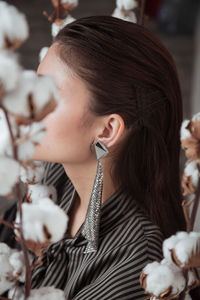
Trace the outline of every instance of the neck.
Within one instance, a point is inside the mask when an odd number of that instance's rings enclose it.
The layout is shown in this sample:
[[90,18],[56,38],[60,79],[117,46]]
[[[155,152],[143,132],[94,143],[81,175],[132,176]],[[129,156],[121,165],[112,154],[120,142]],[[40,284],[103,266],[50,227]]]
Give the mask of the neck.
[[[97,160],[92,160],[92,161],[88,163],[75,165],[63,164],[63,166],[67,175],[70,179],[78,194],[80,203],[79,204],[80,208],[84,210],[85,211],[87,211],[88,206],[96,174],[97,170]],[[105,157],[103,160],[103,186],[102,199],[102,203],[106,201],[116,190],[116,187],[115,187],[112,179],[110,173],[110,165],[106,159]]]

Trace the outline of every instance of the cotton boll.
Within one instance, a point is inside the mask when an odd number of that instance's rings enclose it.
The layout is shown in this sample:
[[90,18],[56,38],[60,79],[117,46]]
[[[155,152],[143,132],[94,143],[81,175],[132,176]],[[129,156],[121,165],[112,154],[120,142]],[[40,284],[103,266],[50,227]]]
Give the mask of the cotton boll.
[[77,19],[73,18],[69,13],[66,18],[63,20],[58,19],[60,20],[58,21],[53,23],[51,29],[51,33],[54,38],[62,28],[66,25],[76,20]]
[[[3,94],[7,92],[9,92],[15,89],[19,81],[19,79],[21,72],[21,67],[20,67],[18,62],[17,57],[14,53],[10,51],[0,50],[0,92],[2,88],[3,90]],[[0,4],[2,3],[1,1]],[[1,20],[0,22],[1,24]],[[0,35],[1,37],[1,33]]]
[[123,20],[125,21],[134,22],[132,23],[137,23],[137,19],[135,13],[131,11],[126,11],[126,13],[125,13],[121,10],[118,8],[116,8],[113,13],[112,16]]
[[36,78],[36,74],[33,72],[28,71],[24,71],[20,77],[19,79],[19,83],[16,89],[6,95],[3,99],[3,103],[6,108],[10,113],[18,115],[21,115],[25,117],[29,117],[31,113],[29,104],[28,100],[30,95],[33,91]]
[[48,51],[49,47],[44,47],[40,50],[39,55],[39,62],[41,62],[44,58],[46,55]]
[[197,236],[192,236],[189,234],[188,233],[188,237],[184,239],[178,241],[174,248],[173,247],[174,250],[173,255],[175,259],[177,264],[181,266],[179,267],[189,267],[191,264],[191,267],[198,267],[200,263],[200,258],[196,257],[194,263],[198,265],[193,265],[192,258],[195,254],[198,254],[199,256],[199,250],[198,250],[200,242],[200,234]]
[[28,187],[28,198],[31,199],[32,202],[36,204],[37,203],[43,198],[49,198],[55,203],[57,198],[57,194],[56,190],[54,186],[48,186],[40,184],[29,184]]
[[123,9],[126,10],[131,10],[137,7],[138,5],[136,1],[134,0],[117,0],[116,3],[117,8],[121,10]]
[[144,273],[148,275],[149,274],[156,268],[158,268],[160,265],[160,263],[156,261],[153,262],[148,264],[147,264],[145,268],[143,270]]
[[29,124],[31,125],[25,125],[27,126],[22,125],[19,127],[20,137],[20,138],[24,139],[22,138],[26,136],[30,139],[29,140],[36,144],[41,142],[45,135],[46,127],[44,123],[44,122],[40,121],[42,122],[36,122]]
[[192,181],[192,185],[194,186],[195,189],[197,187],[199,178],[199,172],[197,168],[197,163],[194,161],[187,163],[186,168],[185,166],[184,172],[187,177],[191,176]]
[[28,38],[28,27],[26,19],[24,15],[20,12],[13,6],[1,1],[0,4],[0,48],[15,48],[19,47],[22,42]]
[[39,300],[37,299],[44,300],[65,300],[64,291],[57,289],[52,286],[50,287],[42,287],[38,289],[35,289],[31,290],[30,297],[29,295],[28,300]]
[[5,275],[5,276],[9,274],[11,271],[12,273],[12,268],[9,262],[9,256],[5,254],[1,254],[0,257],[0,263],[1,267],[0,272],[0,276]]
[[19,174],[20,166],[18,162],[13,159],[4,156],[0,156],[0,195],[5,196],[7,196],[12,190],[12,189],[19,179]]
[[192,237],[196,238],[200,238],[200,233],[198,232],[193,232],[193,231],[189,233],[189,236]]
[[191,137],[191,132],[186,128],[190,122],[190,120],[184,120],[182,123],[180,133],[181,140],[183,140],[187,138]]
[[180,240],[188,238],[188,233],[186,232],[180,231],[182,232],[179,232],[175,235],[173,235],[167,239],[164,240],[162,248],[163,248],[163,252],[165,259],[166,259],[170,262],[172,262],[171,253],[171,251],[176,245]]
[[22,182],[32,184],[39,183],[43,179],[45,170],[41,162],[33,161],[35,162],[29,165],[28,166],[27,163],[25,167],[21,166],[20,171],[20,178]]
[[32,158],[34,152],[35,146],[41,142],[46,132],[46,128],[44,123],[43,122],[39,122],[35,123],[35,122],[29,125],[25,126],[21,125],[20,128],[20,139],[17,140],[18,148],[18,156],[19,160],[24,161],[26,161]]
[[[192,120],[190,124],[190,130],[193,137],[197,139],[197,141],[200,141],[200,112],[196,114],[192,117]],[[199,148],[198,145],[197,148]],[[200,153],[200,148],[199,151]]]
[[9,279],[6,277],[0,275],[0,294],[2,294],[9,290],[10,289],[15,285],[15,281],[13,281]]
[[78,6],[79,0],[61,0],[61,4],[67,4],[75,6],[74,7]]
[[32,158],[34,151],[35,147],[33,143],[32,142],[27,140],[28,141],[25,141],[18,146],[18,159],[21,161],[27,161]]
[[163,252],[164,256],[168,261],[172,261],[171,256],[171,252],[170,250],[174,248],[178,240],[177,236],[175,235],[174,235],[169,238],[165,240],[164,240],[162,248],[163,248]]
[[[33,203],[32,204],[26,203],[22,203],[23,217],[23,231],[25,239],[37,242],[44,243],[48,241],[51,242],[56,242],[63,238],[64,234],[66,231],[68,221],[68,217],[62,209],[56,205],[48,198],[42,198],[37,204]],[[19,214],[17,214],[16,223],[19,219]]]
[[33,94],[34,102],[35,105],[37,110],[40,111],[45,107],[52,98],[57,101],[58,99],[58,92],[55,83],[52,78],[52,77],[43,75],[38,77],[37,78],[34,88]]
[[193,122],[200,121],[200,112],[199,112],[193,116],[192,119]]
[[[164,256],[167,260],[175,263],[182,268],[195,267],[197,267],[199,263],[200,265],[200,260],[198,252],[198,250],[200,242],[200,233],[194,232],[189,233],[185,232],[178,232],[177,234],[167,239],[163,242],[163,250]],[[194,256],[194,260],[193,262],[193,258]]]
[[3,254],[9,255],[11,253],[11,249],[8,245],[4,243],[0,243],[0,255]]
[[157,297],[161,297],[161,295],[166,293],[170,293],[170,295],[175,297],[176,296],[180,294],[180,293],[185,287],[186,282],[181,270],[175,266],[169,264],[165,261],[162,263],[152,263],[152,266],[147,265],[143,270],[143,273],[146,275],[145,280],[145,291]]
[[[20,117],[17,118],[15,117],[16,122],[19,124],[26,124],[30,123],[34,121],[39,121],[45,117],[49,113],[54,110],[55,106],[56,106],[55,101],[57,102],[59,98],[56,86],[52,78],[48,76],[37,76],[34,71],[24,71],[21,77],[17,88],[13,91],[7,94],[3,99],[3,103],[9,112]],[[24,121],[23,117],[28,119],[25,120]]]
[[181,231],[176,233],[177,241],[178,242],[180,240],[187,239],[189,234],[188,233],[184,231]]
[[[14,251],[9,257],[9,262],[12,267],[12,275],[21,282],[25,282],[26,270],[24,258],[24,255],[22,251]],[[29,260],[32,264],[33,258],[29,253]]]
[[2,294],[11,288],[15,285],[15,282],[13,278],[11,278],[10,273],[12,273],[12,267],[9,262],[9,256],[11,252],[11,250],[7,245],[7,248],[5,244],[1,243],[1,247],[0,260],[0,295]]

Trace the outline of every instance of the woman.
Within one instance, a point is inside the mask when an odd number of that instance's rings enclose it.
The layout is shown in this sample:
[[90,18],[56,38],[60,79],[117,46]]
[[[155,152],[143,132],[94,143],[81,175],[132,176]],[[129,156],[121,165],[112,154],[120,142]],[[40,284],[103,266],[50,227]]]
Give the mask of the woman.
[[[58,203],[69,216],[69,226],[65,238],[61,241],[52,245],[45,250],[43,262],[33,273],[32,288],[53,285],[65,291],[66,299],[94,299],[148,299],[139,283],[139,275],[143,267],[152,260],[160,260],[162,256],[162,240],[179,230],[184,229],[185,225],[181,205],[181,196],[179,172],[179,154],[180,148],[179,131],[182,120],[182,100],[175,65],[169,53],[157,39],[146,29],[138,25],[107,16],[98,16],[80,19],[68,25],[61,30],[38,69],[38,74],[52,75],[59,89],[61,100],[54,112],[48,115],[44,121],[47,128],[46,136],[40,145],[36,147],[33,159],[47,162],[44,183],[56,185],[58,195]],[[106,155],[102,158],[96,157],[95,150]]]

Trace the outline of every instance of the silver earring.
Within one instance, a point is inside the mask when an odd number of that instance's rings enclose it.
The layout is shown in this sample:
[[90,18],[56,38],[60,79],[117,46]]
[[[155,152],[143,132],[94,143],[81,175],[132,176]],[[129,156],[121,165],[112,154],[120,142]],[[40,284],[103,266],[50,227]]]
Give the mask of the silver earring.
[[94,146],[96,157],[98,162],[96,175],[95,178],[88,208],[86,216],[85,223],[84,222],[82,233],[84,236],[88,241],[88,243],[86,249],[84,253],[96,252],[98,248],[99,229],[101,209],[102,196],[103,186],[103,177],[102,158],[106,156],[109,152],[105,145],[102,142],[98,141],[93,144]]

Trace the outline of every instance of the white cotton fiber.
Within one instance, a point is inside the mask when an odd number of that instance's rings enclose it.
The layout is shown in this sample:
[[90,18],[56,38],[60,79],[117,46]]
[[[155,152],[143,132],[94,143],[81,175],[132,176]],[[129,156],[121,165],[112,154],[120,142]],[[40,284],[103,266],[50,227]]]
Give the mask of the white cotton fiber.
[[19,179],[19,175],[20,167],[18,162],[11,158],[6,157],[4,156],[0,156],[0,195],[5,196],[9,194],[12,190],[12,189]]
[[193,253],[196,249],[197,246],[200,242],[200,233],[196,232],[189,232],[191,233],[183,232],[178,232],[177,234],[167,239],[163,242],[163,252],[164,256],[168,261],[172,261],[171,255],[171,251],[170,250],[174,249],[176,256],[180,262],[182,268],[188,262]]
[[21,67],[20,67],[18,62],[17,57],[13,52],[4,50],[0,50],[0,86],[2,85],[4,92],[8,92],[14,90],[16,87],[19,81],[19,79],[21,72]]
[[116,8],[113,13],[112,16],[123,20],[126,21],[130,22],[137,23],[137,19],[135,13],[131,11],[127,11],[125,15],[119,8]]
[[137,7],[138,5],[136,1],[134,0],[117,0],[116,3],[117,8],[126,10],[131,10]]
[[38,183],[40,183],[42,180],[43,179],[45,170],[42,163],[38,161],[34,161],[34,163],[29,165],[27,165],[24,167],[21,166],[20,169],[20,178],[22,182],[27,183],[33,184]]
[[48,51],[49,47],[44,47],[40,50],[39,55],[39,62],[41,62],[44,58],[46,55]]
[[51,32],[52,36],[55,37],[62,28],[68,24],[76,20],[77,19],[73,18],[69,13],[66,18],[63,20],[62,20],[61,24],[52,23]]
[[12,267],[9,262],[9,257],[12,252],[11,248],[9,248],[6,244],[2,243],[0,243],[0,295],[7,291],[8,290],[15,285],[15,283],[14,279],[11,278],[10,273],[12,273],[13,270]]
[[196,250],[197,249],[197,245],[200,244],[200,233],[198,237],[191,236],[189,235],[187,239],[183,239],[178,242],[175,247],[175,250],[176,256],[181,263],[181,267],[184,267],[185,264],[187,264],[190,258]]
[[[25,282],[26,270],[24,258],[24,255],[22,251],[13,251],[13,252],[9,257],[9,262],[12,267],[13,271],[12,270],[12,275],[17,278],[20,282]],[[32,263],[33,259],[33,258],[29,253],[29,260],[30,264]]]
[[156,263],[154,262],[146,266],[143,270],[144,274],[147,274],[146,281],[146,290],[147,292],[152,294],[157,297],[162,293],[169,289],[171,285],[172,286],[172,290],[171,294],[175,296],[179,294],[185,287],[185,279],[183,275],[181,270],[175,266],[168,264],[166,260],[164,260],[164,261],[160,263]]
[[27,126],[21,125],[20,128],[20,139],[18,139],[18,157],[20,161],[26,161],[32,158],[35,148],[35,146],[41,142],[44,137],[46,133],[46,128],[44,123],[42,122],[34,122]]
[[3,103],[9,112],[17,115],[27,117],[31,117],[32,113],[33,113],[30,109],[29,99],[31,94],[32,103],[34,108],[34,114],[39,114],[44,107],[49,103],[49,101],[53,99],[57,101],[59,100],[57,89],[55,84],[52,78],[48,76],[39,76],[33,71],[24,71],[20,78],[18,87],[14,90],[6,95],[3,99]]
[[182,123],[180,131],[180,136],[181,140],[183,140],[187,138],[191,137],[191,134],[189,130],[187,129],[186,128],[190,122],[190,120],[184,120]]
[[61,4],[65,4],[72,5],[75,7],[78,6],[79,0],[61,0]]
[[6,47],[5,46],[6,39],[7,40],[11,43],[21,42],[27,39],[29,34],[28,29],[28,25],[25,16],[20,12],[12,5],[8,5],[6,2],[0,1],[0,48]]
[[192,183],[195,189],[197,187],[199,178],[199,172],[197,168],[197,163],[194,161],[187,163],[185,168],[184,171],[185,175],[189,177],[190,175],[192,179]]
[[[25,240],[31,240],[37,242],[43,243],[47,241],[52,242],[56,242],[62,239],[67,228],[68,218],[64,211],[58,206],[54,204],[52,200],[48,198],[43,198],[37,203],[22,203],[23,217],[23,232]],[[47,238],[44,228],[46,228],[50,236]],[[16,222],[19,223],[19,214],[17,214]]]
[[192,118],[192,120],[193,122],[200,121],[200,112],[196,113]]
[[39,203],[40,199],[46,198],[50,198],[55,204],[57,198],[57,194],[56,190],[54,186],[50,186],[39,184],[29,184],[28,187],[28,195],[34,204]]

